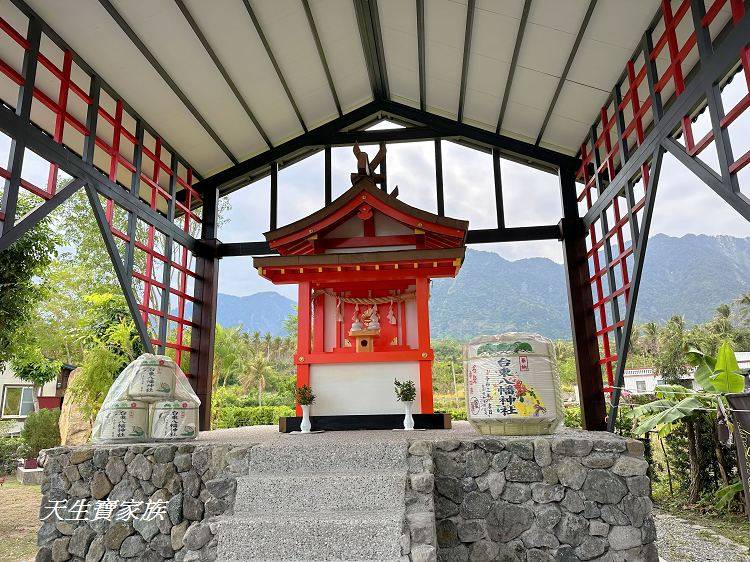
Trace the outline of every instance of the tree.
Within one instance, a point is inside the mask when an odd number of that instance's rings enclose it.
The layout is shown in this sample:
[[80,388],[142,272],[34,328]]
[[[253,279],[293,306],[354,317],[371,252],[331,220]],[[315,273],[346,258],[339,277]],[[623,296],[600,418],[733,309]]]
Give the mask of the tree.
[[654,322],[645,323],[641,328],[641,339],[644,353],[650,355],[654,356],[658,353],[659,331],[658,325]]
[[746,325],[750,323],[750,292],[744,294],[735,301],[739,308],[740,316],[742,323]]
[[18,340],[14,346],[15,350],[14,355],[10,362],[14,373],[21,380],[32,383],[33,389],[34,410],[38,410],[38,396],[42,387],[47,383],[57,378],[60,373],[62,365],[60,361],[50,359],[44,355],[39,345],[36,335],[29,332],[28,327],[17,330],[16,336]]
[[85,348],[81,370],[68,387],[68,392],[77,402],[83,414],[93,421],[114,381],[127,364],[143,353],[144,348],[122,295],[104,294],[97,294],[87,297],[87,325],[79,334]]
[[258,392],[258,404],[262,406],[262,394],[266,384],[266,378],[274,375],[273,369],[262,352],[258,352],[247,364],[240,377],[240,384],[245,391],[249,391],[253,386],[257,386]]
[[715,358],[707,355],[696,349],[692,349],[685,353],[685,358],[696,368],[695,379],[703,390],[698,391],[676,384],[656,386],[655,393],[657,400],[633,408],[631,415],[639,422],[635,430],[636,434],[642,435],[650,431],[657,431],[660,436],[669,435],[678,423],[684,424],[687,431],[687,443],[690,462],[690,503],[698,503],[703,487],[703,483],[698,452],[700,448],[696,427],[696,422],[703,412],[715,408],[717,399],[724,400],[719,396],[726,393],[741,392],[744,388],[744,378],[740,374],[734,352],[729,342],[723,342]]
[[298,315],[297,310],[297,306],[295,305],[293,313],[290,313],[284,321],[284,332],[288,338],[296,338],[297,334],[297,321]]
[[687,373],[685,348],[685,326],[683,317],[679,316],[673,316],[665,325],[664,329],[660,332],[658,342],[659,351],[655,360],[655,369],[657,374],[664,380],[669,383],[680,384],[682,380],[682,376]]
[[239,375],[242,371],[248,355],[248,346],[240,327],[224,328],[217,324],[216,327],[214,357],[214,366],[213,370],[214,384],[223,386],[237,383]]
[[[37,225],[8,248],[0,253],[0,366],[12,358],[16,349],[16,344],[22,340],[17,336],[19,331],[33,318],[38,304],[46,295],[46,287],[39,280],[56,255],[55,247],[57,239],[47,219]],[[31,203],[24,199],[19,199],[19,215],[31,209]]]

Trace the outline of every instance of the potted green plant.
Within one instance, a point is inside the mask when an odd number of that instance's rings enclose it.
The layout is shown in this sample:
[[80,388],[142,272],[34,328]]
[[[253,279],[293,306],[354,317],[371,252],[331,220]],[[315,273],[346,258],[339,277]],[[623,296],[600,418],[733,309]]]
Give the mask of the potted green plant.
[[310,386],[308,385],[303,385],[295,388],[295,402],[301,407],[303,414],[302,420],[300,428],[302,433],[310,433],[311,425],[309,414],[310,410],[310,405],[314,402],[315,397]]
[[395,391],[398,401],[403,402],[405,407],[404,430],[414,430],[414,420],[412,414],[413,402],[416,396],[416,388],[414,382],[410,380],[400,381],[394,378]]

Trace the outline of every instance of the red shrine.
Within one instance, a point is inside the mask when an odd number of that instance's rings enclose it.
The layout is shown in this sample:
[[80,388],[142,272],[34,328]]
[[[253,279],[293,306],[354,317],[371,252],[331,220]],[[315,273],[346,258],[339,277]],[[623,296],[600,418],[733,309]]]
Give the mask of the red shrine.
[[298,283],[298,339],[295,359],[298,386],[309,384],[317,396],[312,412],[318,416],[397,414],[404,411],[394,395],[394,378],[413,381],[417,389],[414,412],[433,414],[432,375],[433,350],[430,345],[429,308],[429,286],[431,277],[455,277],[463,261],[468,222],[440,216],[411,207],[397,199],[397,188],[389,194],[377,185],[382,183],[382,176],[375,172],[385,155],[383,148],[370,163],[367,154],[354,146],[359,170],[352,175],[352,187],[330,204],[305,218],[265,234],[266,239],[279,256],[254,258],[254,265],[261,276],[276,284]]

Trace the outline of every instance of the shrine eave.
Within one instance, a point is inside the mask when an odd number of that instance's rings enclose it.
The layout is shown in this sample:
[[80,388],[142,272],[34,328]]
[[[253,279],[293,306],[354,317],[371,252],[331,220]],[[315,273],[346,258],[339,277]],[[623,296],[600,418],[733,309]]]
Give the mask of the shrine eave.
[[261,276],[275,283],[298,283],[304,281],[338,283],[344,281],[369,281],[442,277],[454,277],[462,264],[466,248],[451,248],[432,250],[401,250],[377,252],[345,253],[257,257],[253,259],[253,265]]

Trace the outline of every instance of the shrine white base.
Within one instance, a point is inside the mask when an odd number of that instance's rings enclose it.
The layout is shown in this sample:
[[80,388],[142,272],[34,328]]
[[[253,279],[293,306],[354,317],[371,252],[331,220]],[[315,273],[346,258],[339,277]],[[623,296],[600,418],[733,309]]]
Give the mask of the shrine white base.
[[311,415],[403,414],[404,408],[403,403],[397,401],[394,388],[394,378],[400,381],[409,380],[413,381],[417,390],[413,412],[421,412],[419,372],[419,362],[409,362],[387,363],[381,362],[359,363],[318,364],[310,366],[310,385],[316,398],[311,410]]

